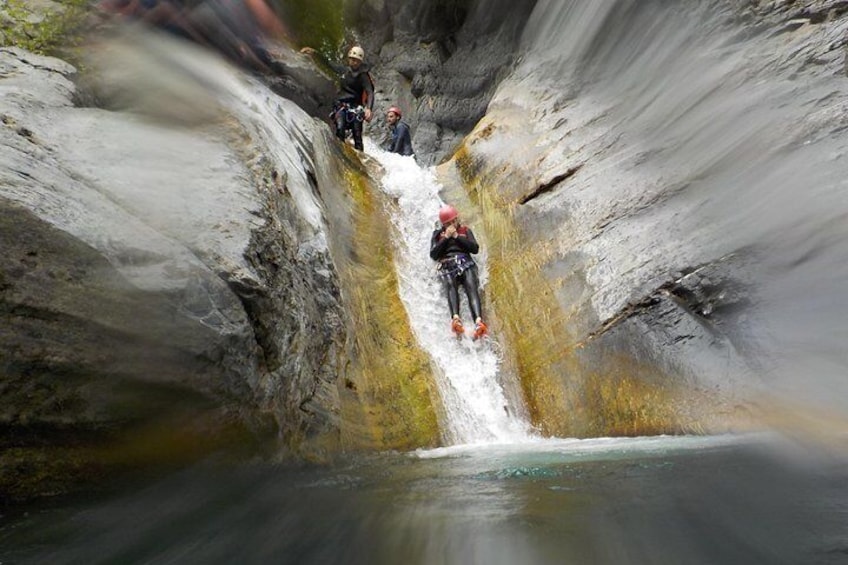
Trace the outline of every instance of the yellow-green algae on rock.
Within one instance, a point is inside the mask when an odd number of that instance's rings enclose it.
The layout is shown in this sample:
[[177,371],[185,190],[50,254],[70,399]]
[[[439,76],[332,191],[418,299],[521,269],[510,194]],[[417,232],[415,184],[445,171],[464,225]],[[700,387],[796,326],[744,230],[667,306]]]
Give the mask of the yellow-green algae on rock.
[[51,2],[34,2],[26,0],[6,0],[2,6],[3,23],[0,27],[0,37],[3,41],[3,45],[18,47],[40,55],[57,55],[62,48],[66,48],[65,56],[74,54],[66,49],[78,45],[82,41],[84,28],[83,24],[91,3],[84,0],[58,0]]
[[350,362],[339,384],[342,414],[341,431],[342,446],[350,448],[403,449],[437,446],[440,440],[440,432],[433,401],[436,396],[429,360],[419,347],[410,327],[405,309],[399,295],[390,234],[391,230],[379,193],[354,159],[347,159],[340,178],[345,192],[350,221],[345,260],[335,253],[350,325]]
[[300,45],[310,46],[319,50],[330,60],[334,60],[337,55],[336,51],[343,45],[345,32],[344,9],[342,0],[272,0],[271,4],[275,7]]
[[546,435],[565,437],[579,437],[613,435],[642,435],[696,431],[700,425],[688,417],[682,389],[670,384],[658,368],[646,366],[629,357],[593,355],[591,362],[581,358],[577,339],[569,327],[569,312],[564,311],[556,299],[554,283],[543,276],[542,269],[553,253],[551,246],[538,242],[527,246],[520,226],[514,217],[516,203],[502,198],[494,187],[499,186],[499,176],[509,174],[504,167],[489,166],[463,145],[452,158],[464,188],[473,204],[478,208],[489,247],[488,252],[489,281],[486,292],[497,317],[495,329],[506,349],[505,366],[512,369],[519,377],[533,425]]

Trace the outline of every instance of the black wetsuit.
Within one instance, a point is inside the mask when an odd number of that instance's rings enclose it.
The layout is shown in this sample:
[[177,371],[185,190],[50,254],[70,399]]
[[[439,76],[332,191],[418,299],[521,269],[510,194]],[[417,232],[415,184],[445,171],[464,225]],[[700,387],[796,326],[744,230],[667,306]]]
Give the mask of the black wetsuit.
[[459,314],[459,299],[458,288],[461,284],[465,291],[474,321],[482,317],[481,303],[479,295],[479,285],[476,265],[470,255],[479,252],[479,246],[471,230],[464,226],[460,226],[457,231],[458,235],[454,238],[445,238],[443,227],[434,231],[431,240],[430,257],[440,263],[439,272],[447,297],[452,317]]
[[373,111],[374,97],[373,85],[369,73],[369,66],[363,62],[357,71],[346,65],[331,63],[330,65],[340,76],[339,89],[336,101],[333,108],[333,118],[337,137],[344,142],[346,130],[351,128],[356,149],[363,150],[362,134],[363,130],[363,116],[357,116],[345,108],[353,109],[360,106]]
[[410,130],[408,125],[402,121],[398,121],[394,126],[390,126],[391,136],[391,140],[387,145],[386,150],[406,156],[413,155],[414,152],[412,147]]

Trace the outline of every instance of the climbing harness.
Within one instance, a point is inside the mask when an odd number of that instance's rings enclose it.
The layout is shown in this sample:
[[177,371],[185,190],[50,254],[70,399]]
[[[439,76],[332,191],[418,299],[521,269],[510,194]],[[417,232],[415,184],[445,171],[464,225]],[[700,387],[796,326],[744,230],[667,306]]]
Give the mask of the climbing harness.
[[460,253],[446,258],[440,261],[437,267],[438,275],[444,279],[452,279],[460,276],[467,270],[477,266],[474,261],[468,254]]
[[354,107],[344,101],[336,104],[331,115],[335,120],[339,115],[343,115],[345,124],[351,124],[355,122],[363,122],[365,118],[365,108],[361,105],[359,105]]

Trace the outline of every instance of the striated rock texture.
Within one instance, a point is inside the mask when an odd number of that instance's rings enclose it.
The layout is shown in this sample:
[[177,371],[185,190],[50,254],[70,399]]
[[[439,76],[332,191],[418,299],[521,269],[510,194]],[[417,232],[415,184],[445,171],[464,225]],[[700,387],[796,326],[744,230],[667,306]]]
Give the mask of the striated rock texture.
[[[67,64],[7,49],[2,54],[3,73],[2,230],[2,323],[0,365],[3,369],[2,419],[4,448],[4,464],[14,466],[31,450],[59,441],[58,449],[78,445],[102,449],[118,436],[153,434],[162,458],[177,456],[184,442],[242,441],[243,429],[253,438],[273,437],[275,429],[290,441],[298,431],[314,435],[332,424],[333,405],[311,406],[317,383],[335,380],[335,366],[328,362],[343,345],[339,296],[326,253],[309,245],[320,233],[302,219],[286,191],[285,170],[258,158],[248,165],[236,151],[249,149],[227,139],[231,131],[223,122],[195,129],[174,129],[133,114],[72,107],[74,89]],[[301,119],[301,128],[312,128],[311,121]]]
[[[324,205],[349,190],[368,195],[374,187],[317,171],[337,162],[341,172],[353,168],[325,128],[296,106],[202,51],[143,32],[100,44],[88,62],[98,80],[79,99],[97,99],[111,108],[75,107],[74,69],[65,63],[11,48],[0,51],[1,160],[0,207],[0,487],[3,501],[56,492],[119,469],[187,461],[221,447],[292,451],[323,457],[344,448],[399,448],[436,444],[439,438],[427,385],[430,371],[403,323],[386,340],[404,346],[394,354],[381,342],[365,350],[352,331],[366,323],[343,294],[362,285],[358,277],[375,275],[336,236],[327,230],[328,213],[339,226],[357,209]],[[389,373],[381,383],[368,370],[379,358]],[[384,409],[398,398],[413,397],[415,405]],[[377,267],[393,273],[390,252]],[[343,281],[335,264],[347,265]],[[397,301],[396,288],[383,293]]]
[[[344,4],[375,64],[381,105],[402,104],[422,163],[450,160],[438,169],[450,200],[460,205],[487,247],[492,328],[505,347],[505,372],[519,375],[534,423],[545,435],[572,436],[726,430],[749,425],[752,417],[804,417],[822,432],[844,429],[846,281],[846,123],[845,41],[848,18],[843,2],[612,2],[451,0],[436,2],[349,0]],[[0,491],[5,499],[67,489],[67,483],[123,468],[186,460],[221,446],[270,444],[322,456],[342,449],[431,447],[439,442],[428,362],[403,322],[391,250],[381,239],[382,204],[360,160],[296,105],[195,48],[143,33],[98,45],[89,64],[101,80],[77,92],[72,66],[14,49],[0,49],[0,247]],[[275,88],[319,115],[329,88],[296,53],[286,53]]]
[[492,275],[488,296],[497,311],[538,425],[556,435],[718,430],[744,425],[752,412],[771,418],[834,418],[815,423],[822,433],[833,433],[848,414],[844,401],[846,360],[841,346],[846,311],[841,289],[848,252],[843,229],[846,212],[845,47],[848,18],[842,2],[667,3],[626,1],[599,3],[539,1],[522,32],[517,64],[499,84],[486,112],[443,173],[450,199],[471,204],[486,228]]
[[439,162],[452,153],[464,137],[483,116],[498,83],[504,78],[515,59],[521,31],[537,0],[450,0],[435,2],[421,2],[414,0],[386,1],[344,0],[347,21],[357,28],[368,59],[374,66],[378,116],[369,129],[377,136],[384,128],[383,114],[390,105],[398,104],[404,112],[404,118],[412,127],[413,143],[419,162],[429,164]]

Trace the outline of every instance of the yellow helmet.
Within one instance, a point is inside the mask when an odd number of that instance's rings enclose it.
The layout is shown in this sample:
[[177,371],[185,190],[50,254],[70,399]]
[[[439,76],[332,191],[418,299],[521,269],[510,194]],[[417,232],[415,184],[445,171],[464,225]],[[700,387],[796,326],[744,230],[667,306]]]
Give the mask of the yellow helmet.
[[364,61],[365,54],[363,49],[359,46],[354,46],[349,50],[348,54],[348,58],[356,59],[360,61]]

